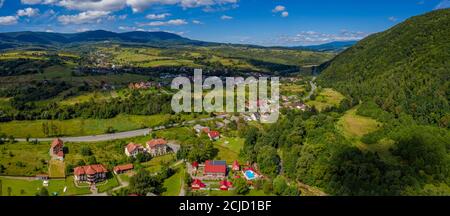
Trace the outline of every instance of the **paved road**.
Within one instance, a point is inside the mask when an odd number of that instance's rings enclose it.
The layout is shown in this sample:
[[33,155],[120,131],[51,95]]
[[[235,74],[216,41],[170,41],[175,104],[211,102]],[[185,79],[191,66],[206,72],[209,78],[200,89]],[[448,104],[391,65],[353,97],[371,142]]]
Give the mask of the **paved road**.
[[[182,123],[178,123],[165,126],[161,126],[152,128],[143,129],[130,131],[111,134],[94,135],[90,136],[70,137],[61,137],[60,139],[66,142],[93,142],[106,141],[122,139],[130,138],[148,135],[150,132],[155,131],[167,129],[169,128],[193,124],[199,121],[202,122],[210,121],[216,119],[223,119],[227,117],[227,115],[221,115],[219,116],[213,117],[196,120],[187,121]],[[55,138],[30,138],[30,140],[37,140],[40,142],[46,142],[51,141]],[[27,141],[23,137],[15,140],[22,142]]]
[[308,94],[308,95],[303,98],[304,101],[309,100],[316,90],[317,89],[316,82],[315,84],[316,77],[313,77],[312,81],[310,81],[311,89],[311,90]]

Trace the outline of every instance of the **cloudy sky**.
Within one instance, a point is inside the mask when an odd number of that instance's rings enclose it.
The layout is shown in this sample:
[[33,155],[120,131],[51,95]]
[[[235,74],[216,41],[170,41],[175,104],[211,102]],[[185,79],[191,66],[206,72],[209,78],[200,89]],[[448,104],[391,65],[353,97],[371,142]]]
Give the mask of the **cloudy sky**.
[[133,31],[164,31],[176,33],[194,39],[207,41],[254,44],[270,46],[275,45],[288,46],[318,44],[334,41],[359,40],[369,34],[385,30],[409,17],[437,9],[450,7],[450,0],[300,0],[0,0],[0,32],[21,31],[77,32],[101,29],[118,32]]

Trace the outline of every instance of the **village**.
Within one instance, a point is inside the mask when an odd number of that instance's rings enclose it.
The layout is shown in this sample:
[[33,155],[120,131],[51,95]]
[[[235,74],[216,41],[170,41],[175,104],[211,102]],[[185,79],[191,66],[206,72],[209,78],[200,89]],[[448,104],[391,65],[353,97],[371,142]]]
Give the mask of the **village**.
[[[137,137],[139,142],[122,140],[127,143],[122,145],[122,155],[130,162],[120,163],[109,161],[79,163],[79,161],[74,164],[72,155],[70,163],[65,163],[66,155],[72,152],[62,137],[52,140],[50,147],[49,173],[36,174],[35,179],[42,182],[42,187],[51,188],[56,179],[66,178],[66,185],[62,191],[51,193],[55,195],[65,195],[68,188],[67,184],[72,184],[78,190],[94,195],[107,195],[111,193],[128,187],[130,178],[143,168],[141,164],[155,164],[159,166],[167,162],[168,158],[173,158],[171,164],[181,171],[176,175],[183,176],[189,176],[189,178],[181,180],[180,185],[176,186],[181,191],[170,195],[185,195],[189,190],[189,193],[205,195],[210,194],[219,195],[228,191],[233,192],[236,187],[234,183],[237,179],[242,179],[249,188],[253,189],[254,181],[267,179],[259,170],[257,165],[240,159],[239,152],[244,140],[240,141],[240,147],[234,152],[234,156],[222,156],[226,153],[220,153],[218,158],[213,157],[201,161],[181,159],[177,159],[177,153],[184,144],[183,141],[175,140],[170,137],[160,136],[148,137],[153,133],[147,133],[142,137]],[[264,113],[256,112],[248,112],[231,115],[226,113],[214,113],[215,116],[220,117],[218,121],[208,117],[206,122],[192,120],[188,122],[170,124],[153,128],[156,131],[175,130],[180,127],[192,131],[197,137],[206,136],[216,146],[222,148],[232,140],[236,139],[235,135],[223,135],[220,131],[229,131],[230,125],[235,125],[241,123],[256,125],[264,118]],[[311,108],[296,96],[285,94],[280,97],[281,108],[293,110],[307,111]],[[144,91],[153,90],[162,91],[166,83],[153,81],[130,82],[127,88],[133,91]],[[257,108],[275,103],[273,100],[258,100],[256,104]],[[60,170],[67,170],[56,178],[53,174],[55,169],[51,164],[58,164]],[[245,107],[250,110],[252,104],[246,103]],[[152,172],[159,171],[152,168]],[[185,168],[180,169],[180,165]]]
[[[202,162],[194,161],[191,162],[184,160],[178,162],[184,163],[186,167],[186,175],[190,176],[191,182],[188,188],[195,193],[195,191],[230,191],[234,190],[233,179],[243,178],[251,188],[252,181],[265,177],[258,172],[256,165],[244,164],[240,164],[238,160],[231,161],[210,159]],[[122,164],[114,166],[110,171],[105,164],[92,164],[74,167],[73,170],[73,183],[78,187],[87,187],[94,195],[98,193],[98,186],[104,184],[114,176],[126,174],[131,177],[136,173],[136,166],[132,163]],[[134,159],[143,155],[147,155],[153,158],[155,158],[170,154],[176,154],[180,146],[177,144],[171,143],[167,140],[163,138],[155,138],[146,142],[144,145],[132,142],[123,147],[123,153],[126,157]],[[64,141],[58,138],[52,141],[50,146],[49,153],[52,160],[64,162],[66,152],[71,151],[65,147]],[[212,143],[221,140],[221,133],[208,127],[197,124],[191,128],[198,136],[206,135]],[[44,187],[48,187],[51,177],[47,174],[38,174],[35,179],[41,180]]]

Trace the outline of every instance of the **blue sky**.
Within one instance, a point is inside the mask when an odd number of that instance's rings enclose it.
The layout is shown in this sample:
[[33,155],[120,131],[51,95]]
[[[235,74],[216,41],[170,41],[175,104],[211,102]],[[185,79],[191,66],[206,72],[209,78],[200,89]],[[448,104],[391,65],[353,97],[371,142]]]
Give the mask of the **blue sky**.
[[270,46],[277,45],[288,46],[318,44],[334,41],[357,40],[373,33],[385,30],[402,21],[412,16],[422,14],[437,9],[450,7],[450,0],[318,0],[0,0],[0,32],[21,31],[76,32],[100,29],[121,32],[138,30],[143,31],[166,31],[176,33],[189,38],[206,41],[253,44]]

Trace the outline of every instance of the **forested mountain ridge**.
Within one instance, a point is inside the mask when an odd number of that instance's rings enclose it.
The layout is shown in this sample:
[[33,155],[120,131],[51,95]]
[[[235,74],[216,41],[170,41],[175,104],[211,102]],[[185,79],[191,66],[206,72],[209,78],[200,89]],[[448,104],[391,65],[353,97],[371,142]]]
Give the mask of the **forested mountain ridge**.
[[20,32],[16,32],[0,33],[0,45],[7,47],[21,47],[26,45],[45,46],[57,46],[78,43],[109,41],[128,43],[136,43],[158,45],[201,45],[214,44],[211,43],[193,40],[182,37],[176,34],[165,32],[147,32],[139,31],[119,33],[101,30],[97,30],[93,31],[89,31],[77,33],[63,33],[41,32],[32,32],[28,31]]
[[450,108],[448,100],[449,96],[450,48],[450,9],[444,9],[435,11],[419,16],[413,17],[387,31],[372,35],[342,53],[330,61],[319,77],[319,83],[323,86],[334,88],[352,98],[356,104],[359,100],[374,100],[379,107],[394,114],[406,113],[410,115],[420,123],[435,124],[445,127],[449,127],[449,112]]

